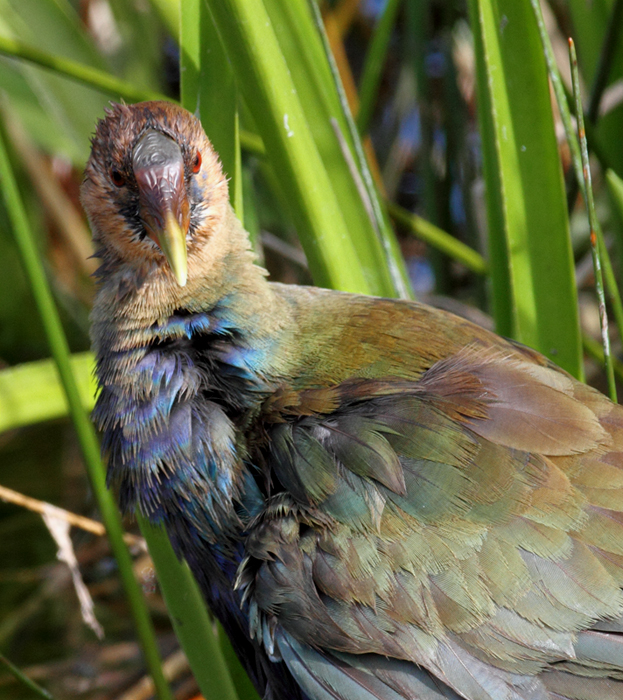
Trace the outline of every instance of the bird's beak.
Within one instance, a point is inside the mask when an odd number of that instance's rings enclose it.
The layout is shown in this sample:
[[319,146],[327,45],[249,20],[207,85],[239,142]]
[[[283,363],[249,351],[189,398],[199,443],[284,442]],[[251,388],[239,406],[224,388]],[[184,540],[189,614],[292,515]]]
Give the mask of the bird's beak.
[[189,224],[189,204],[184,181],[184,165],[181,150],[176,142],[159,131],[149,129],[141,137],[134,148],[132,161],[134,173],[139,191],[140,215],[148,235],[158,244],[166,258],[176,279],[180,286],[185,286],[187,279],[187,259],[186,236]]

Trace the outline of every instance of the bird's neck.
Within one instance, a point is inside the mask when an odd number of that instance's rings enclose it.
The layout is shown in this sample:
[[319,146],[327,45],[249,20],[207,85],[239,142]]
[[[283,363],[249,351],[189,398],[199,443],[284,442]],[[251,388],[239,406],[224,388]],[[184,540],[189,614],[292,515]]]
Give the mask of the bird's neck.
[[[263,269],[254,264],[255,257],[250,248],[248,236],[229,207],[220,228],[189,243],[188,262],[188,282],[183,288],[179,286],[167,265],[146,261],[142,265],[119,260],[111,250],[103,250],[96,297],[92,313],[93,337],[96,344],[100,336],[109,336],[113,329],[119,349],[137,347],[164,335],[174,337],[178,325],[180,337],[195,329],[194,321],[180,322],[181,317],[208,316],[244,335],[272,335],[282,327],[288,315],[281,299],[273,294]],[[212,330],[218,333],[217,323]]]

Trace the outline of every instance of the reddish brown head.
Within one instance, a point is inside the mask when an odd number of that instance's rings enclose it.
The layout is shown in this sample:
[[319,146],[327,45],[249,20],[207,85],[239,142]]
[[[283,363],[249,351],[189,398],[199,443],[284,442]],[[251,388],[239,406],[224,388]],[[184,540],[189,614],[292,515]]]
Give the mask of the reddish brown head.
[[104,256],[110,254],[146,275],[155,267],[167,266],[181,287],[187,283],[187,257],[204,244],[216,221],[222,220],[227,202],[227,185],[217,157],[198,120],[181,107],[165,102],[146,102],[133,105],[113,105],[98,125],[92,143],[92,152],[86,167],[81,197],[92,226],[94,238]]

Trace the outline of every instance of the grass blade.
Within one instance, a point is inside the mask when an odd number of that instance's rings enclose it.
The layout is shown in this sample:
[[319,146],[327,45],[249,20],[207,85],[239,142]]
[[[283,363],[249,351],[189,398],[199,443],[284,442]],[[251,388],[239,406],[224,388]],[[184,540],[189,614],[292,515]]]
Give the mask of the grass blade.
[[341,99],[339,76],[337,81],[324,42],[322,21],[317,18],[317,6],[307,0],[264,0],[267,11],[275,29],[278,41],[306,115],[310,130],[327,173],[372,293],[387,296],[406,296],[410,295],[408,279],[400,254],[396,255],[395,238],[392,229],[388,227],[378,206],[378,196],[366,184],[366,170],[360,157],[354,158],[360,148],[359,133],[349,125],[350,113],[346,101]]
[[590,241],[598,300],[601,331],[605,365],[609,389],[609,394],[612,401],[617,402],[617,394],[610,345],[601,263],[601,247],[596,233],[597,223],[591,180],[590,166],[584,124],[583,108],[581,101],[579,76],[576,52],[573,40],[569,38],[569,48],[575,101],[583,169],[584,188],[586,195],[585,201],[587,207],[590,225]]
[[[599,93],[606,86],[623,78],[623,53],[620,48],[611,53],[612,43],[621,32],[621,24],[610,24],[620,10],[616,6],[621,0],[593,0],[589,3],[584,0],[568,0],[569,13],[572,21],[574,39],[578,48],[580,66],[583,79],[587,84],[592,86],[592,99],[595,104]],[[608,167],[612,167],[619,173],[623,173],[623,141],[620,137],[623,130],[623,104],[619,104],[605,115],[601,116],[591,132],[588,127],[593,125],[592,121],[586,122],[586,133],[591,142],[591,149],[599,151],[607,156]],[[591,115],[599,115],[594,106]]]
[[144,517],[138,516],[139,525],[148,545],[171,620],[205,700],[237,700],[237,694],[211,620],[197,583],[186,563],[179,560],[172,548],[168,536],[163,528],[153,527]]
[[6,37],[0,35],[0,53],[11,57],[24,60],[44,68],[110,95],[115,98],[133,102],[168,98],[156,92],[139,88],[104,71],[64,57],[53,55],[17,40]]
[[623,220],[623,180],[614,171],[610,170],[606,172],[606,177],[610,193],[615,204],[620,218]]
[[4,664],[10,672],[17,680],[34,693],[45,700],[53,700],[53,696],[46,690],[26,676],[21,670],[0,653],[0,663]]
[[279,173],[279,181],[290,205],[315,280],[319,285],[333,287],[349,291],[370,292],[373,287],[358,263],[359,255],[350,235],[330,180],[317,148],[270,18],[263,4],[249,0],[211,0],[209,4],[236,75],[243,96],[247,104],[253,106],[253,115],[267,150],[267,155],[275,171]]
[[[581,150],[578,136],[572,125],[571,112],[562,80],[556,63],[551,44],[546,28],[539,0],[531,0],[547,62],[549,76],[552,83],[570,151],[572,164],[574,169],[577,186],[580,190],[585,201],[588,201],[584,176]],[[595,220],[595,231],[597,236],[605,281],[607,290],[618,329],[623,329],[623,305],[609,251],[603,240],[603,234],[599,221]],[[577,190],[574,185],[571,199],[575,200]]]
[[[342,116],[344,123],[340,125],[340,134],[350,136],[356,160],[356,169],[359,171],[365,192],[361,199],[369,204],[371,211],[369,216],[375,231],[382,243],[395,294],[400,298],[413,298],[413,292],[403,257],[393,230],[389,222],[387,207],[383,203],[364,150],[356,124],[351,112],[345,89],[342,84],[339,71],[331,49],[326,30],[319,9],[313,0],[308,1],[315,27],[323,48],[325,60],[330,72],[333,88],[339,104],[337,114]],[[346,214],[348,222],[352,225],[350,218]],[[368,149],[372,148],[371,141]]]
[[438,250],[446,254],[452,259],[463,264],[472,271],[478,274],[484,275],[488,273],[488,264],[479,253],[465,244],[425,219],[413,213],[394,203],[388,203],[389,213],[399,222],[414,234],[418,238]]
[[[44,421],[67,416],[69,410],[66,396],[60,383],[53,360],[42,360],[0,370],[0,433]],[[71,356],[70,360],[72,373],[75,379],[83,411],[93,410],[96,385],[93,374],[94,366],[94,356],[89,352]]]
[[528,0],[469,0],[470,14],[476,49],[479,116],[487,191],[493,307],[498,332],[509,335],[541,351],[577,377],[583,375],[582,354],[573,263],[565,196],[551,109],[546,68],[536,23]]
[[229,180],[230,200],[242,220],[242,192],[239,125],[237,106],[237,92],[231,69],[207,4],[199,0],[190,0],[182,6],[180,49],[181,105],[199,117],[205,130],[216,150]]
[[357,115],[357,125],[361,134],[365,134],[368,130],[375,104],[384,64],[392,31],[401,2],[401,0],[388,0],[386,4],[381,17],[378,21],[366,56],[359,91],[359,109]]
[[621,34],[623,19],[623,0],[615,0],[608,23],[591,91],[587,113],[587,119],[595,124],[599,117],[599,110],[602,96],[608,81],[614,57]]

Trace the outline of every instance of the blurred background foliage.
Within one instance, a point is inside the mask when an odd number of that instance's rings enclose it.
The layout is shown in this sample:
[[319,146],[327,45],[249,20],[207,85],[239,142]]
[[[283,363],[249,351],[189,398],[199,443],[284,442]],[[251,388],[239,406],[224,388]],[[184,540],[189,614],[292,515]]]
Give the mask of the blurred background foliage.
[[[199,113],[224,162],[233,202],[273,280],[420,299],[442,306],[540,349],[571,372],[605,390],[598,306],[591,258],[589,226],[577,172],[576,144],[566,136],[564,118],[547,80],[570,92],[567,36],[577,43],[597,216],[601,226],[608,301],[611,316],[621,310],[615,287],[623,272],[623,2],[618,0],[428,0],[212,0],[165,0],[0,0],[0,129],[75,362],[85,407],[93,403],[88,351],[88,313],[93,291],[90,235],[79,204],[78,190],[93,128],[109,101],[168,97]],[[0,652],[59,698],[150,698],[141,652],[114,558],[105,538],[76,527],[71,531],[74,551],[106,636],[103,642],[84,624],[67,565],[56,560],[56,546],[40,515],[22,506],[0,503]],[[53,368],[47,341],[3,203],[0,199],[0,486],[99,520],[95,498]],[[134,569],[145,594],[175,698],[194,697],[200,690],[173,631],[149,555],[134,542]],[[16,699],[34,695],[0,664],[0,697]],[[254,697],[223,642],[238,698]],[[610,338],[617,372],[622,348],[616,324],[611,324]],[[548,70],[537,18],[543,21],[552,62]]]

